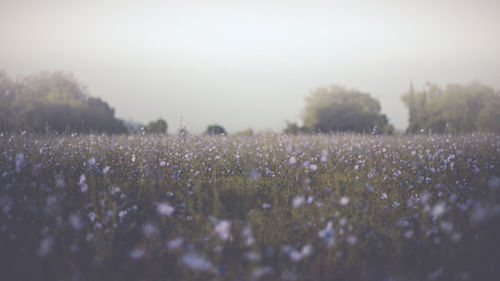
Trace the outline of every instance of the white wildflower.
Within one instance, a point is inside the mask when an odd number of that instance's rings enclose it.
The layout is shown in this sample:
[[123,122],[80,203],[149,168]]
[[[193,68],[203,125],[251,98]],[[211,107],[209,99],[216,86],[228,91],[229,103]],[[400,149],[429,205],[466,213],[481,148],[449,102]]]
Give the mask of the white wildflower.
[[228,220],[221,220],[217,222],[214,229],[214,233],[218,236],[220,240],[225,241],[229,239],[231,234],[230,233],[231,222]]
[[297,208],[301,206],[305,203],[305,197],[300,195],[300,196],[293,197],[295,198],[293,200],[292,203],[293,208]]
[[171,216],[172,214],[175,210],[175,208],[171,206],[171,205],[166,202],[162,202],[162,203],[157,204],[157,209],[156,207],[157,212],[161,215],[167,216]]
[[130,253],[131,254],[129,254],[132,259],[140,259],[144,256],[145,252],[144,249],[138,248],[133,249]]
[[344,206],[348,204],[350,200],[349,197],[345,196],[344,196],[342,197],[341,197],[340,201],[340,205]]
[[194,270],[207,271],[212,269],[213,268],[212,263],[200,255],[198,254],[192,253],[188,253],[181,258],[181,262],[190,269]]

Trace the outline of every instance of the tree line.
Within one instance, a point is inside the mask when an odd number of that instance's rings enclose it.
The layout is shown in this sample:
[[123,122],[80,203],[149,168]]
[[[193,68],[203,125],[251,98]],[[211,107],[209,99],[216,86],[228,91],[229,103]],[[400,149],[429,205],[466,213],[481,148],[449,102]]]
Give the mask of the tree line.
[[86,89],[72,75],[61,72],[43,72],[20,79],[14,81],[3,70],[0,74],[0,126],[3,131],[12,131],[20,129],[37,133],[51,132],[62,133],[66,132],[125,133],[127,129],[122,121],[114,117],[114,110],[105,102],[98,98],[89,96]]
[[[80,132],[87,133],[130,133],[167,134],[168,126],[166,121],[160,118],[145,125],[122,120],[115,117],[114,109],[101,99],[89,95],[86,88],[72,75],[64,72],[43,72],[15,80],[8,76],[5,71],[0,71],[0,131],[24,130],[36,133],[45,133],[49,132],[64,133]],[[409,111],[409,125],[406,133],[428,132],[433,133],[466,133],[476,131],[500,133],[500,92],[480,83],[465,85],[452,84],[442,88],[429,82],[422,90],[414,90],[413,85],[400,97]],[[395,132],[386,115],[381,112],[380,102],[367,93],[337,85],[314,89],[305,99],[305,105],[302,115],[302,125],[292,122],[286,122],[284,133],[288,134],[311,133],[330,133],[345,132],[375,134],[391,134]],[[222,125],[212,124],[207,127],[205,134],[212,135],[228,134]],[[181,128],[179,134],[187,134],[186,128]],[[242,133],[246,135],[253,132],[248,130]]]
[[[451,84],[443,88],[429,82],[422,90],[415,90],[412,84],[408,91],[401,96],[403,102],[409,110],[409,124],[406,133],[445,133],[458,134],[478,131],[500,133],[500,91],[479,83],[475,82],[467,85]],[[395,130],[381,110],[379,101],[372,97],[367,93],[337,85],[322,87],[311,92],[306,98],[306,104],[302,116],[303,127],[295,123],[288,122],[284,132],[291,134],[316,132],[327,133],[343,132],[392,134]]]

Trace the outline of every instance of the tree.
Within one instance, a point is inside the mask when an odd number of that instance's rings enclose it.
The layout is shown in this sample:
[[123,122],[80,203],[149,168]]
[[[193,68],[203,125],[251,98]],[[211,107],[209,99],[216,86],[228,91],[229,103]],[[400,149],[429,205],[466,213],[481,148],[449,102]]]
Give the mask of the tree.
[[222,126],[218,125],[209,125],[206,130],[205,133],[209,135],[225,135],[227,134],[225,130]]
[[100,99],[89,96],[85,87],[80,84],[72,75],[62,72],[43,72],[29,76],[17,81],[11,79],[2,71],[0,77],[0,119],[3,130],[10,130],[21,129],[39,133],[48,131],[63,132],[74,132],[121,133],[127,131],[122,122],[114,117],[114,110],[106,103]]
[[477,121],[476,125],[478,130],[484,132],[492,132],[500,134],[500,99],[495,99],[485,105],[479,113],[477,117]]
[[160,118],[159,119],[155,121],[151,121],[144,129],[146,133],[161,134],[165,134],[167,133],[168,125],[166,121]]
[[500,102],[500,93],[487,86],[475,82],[465,86],[453,84],[447,86],[443,89],[434,84],[428,83],[422,91],[416,92],[410,86],[410,90],[402,96],[402,100],[408,108],[409,112],[409,123],[408,132],[413,133],[423,130],[427,130],[438,133],[465,133],[475,131],[487,131],[499,132],[500,128],[498,124],[498,113]]
[[379,102],[368,94],[355,90],[349,90],[342,86],[336,85],[328,87],[319,88],[312,92],[306,98],[306,106],[303,113],[303,119],[304,127],[312,131],[325,133],[336,132],[346,132],[369,133],[375,132],[380,133],[392,133],[393,129],[386,116],[380,113],[381,108]]

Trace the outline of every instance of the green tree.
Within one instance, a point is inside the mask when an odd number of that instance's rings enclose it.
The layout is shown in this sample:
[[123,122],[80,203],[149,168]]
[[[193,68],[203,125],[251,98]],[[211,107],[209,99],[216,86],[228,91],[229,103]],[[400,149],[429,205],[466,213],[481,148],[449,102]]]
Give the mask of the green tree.
[[100,99],[89,96],[85,87],[80,84],[71,74],[60,72],[41,72],[16,81],[11,80],[4,72],[0,73],[0,119],[3,124],[2,129],[7,130],[21,129],[36,132],[54,131],[59,132],[74,132],[121,133],[127,131],[122,122],[114,117],[114,110],[106,103]]
[[351,90],[339,85],[334,85],[329,87],[319,88],[312,92],[306,98],[306,106],[303,113],[303,119],[304,127],[312,131],[325,133],[334,132],[346,132],[369,133],[375,132],[380,133],[392,133],[393,129],[386,116],[380,113],[381,109],[379,102],[368,94],[355,90]]
[[206,130],[205,133],[209,135],[225,135],[227,134],[225,130],[222,126],[218,125],[209,125]]
[[464,86],[456,84],[452,84],[447,86],[443,89],[434,84],[428,83],[422,91],[415,92],[412,85],[409,91],[402,96],[402,99],[409,111],[409,123],[408,132],[413,133],[423,130],[427,130],[438,133],[464,133],[478,130],[483,131],[498,131],[495,125],[499,119],[494,119],[498,108],[497,106],[500,102],[500,93],[485,85],[478,83],[474,83]]
[[152,121],[148,123],[148,124],[144,129],[146,133],[159,134],[165,134],[167,133],[168,125],[166,121],[160,118],[158,120]]

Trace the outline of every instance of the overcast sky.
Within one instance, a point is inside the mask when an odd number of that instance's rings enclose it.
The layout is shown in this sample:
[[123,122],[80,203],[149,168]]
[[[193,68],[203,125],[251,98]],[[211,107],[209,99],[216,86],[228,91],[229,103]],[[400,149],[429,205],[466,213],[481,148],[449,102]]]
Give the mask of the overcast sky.
[[408,116],[399,96],[409,89],[410,80],[420,89],[427,80],[441,85],[479,81],[500,90],[500,0],[342,1],[288,1],[254,0],[144,1],[0,0],[0,67],[14,77],[46,70],[62,70],[73,73],[88,88],[91,95],[101,97],[115,108],[118,117],[145,122],[161,117],[167,120],[171,132],[178,128],[181,118],[189,131],[200,132],[209,124],[218,123],[233,132],[251,127],[255,130],[282,129],[286,120],[299,121],[305,95],[315,88],[335,83],[367,92],[381,101],[382,109],[397,128],[406,129]]

